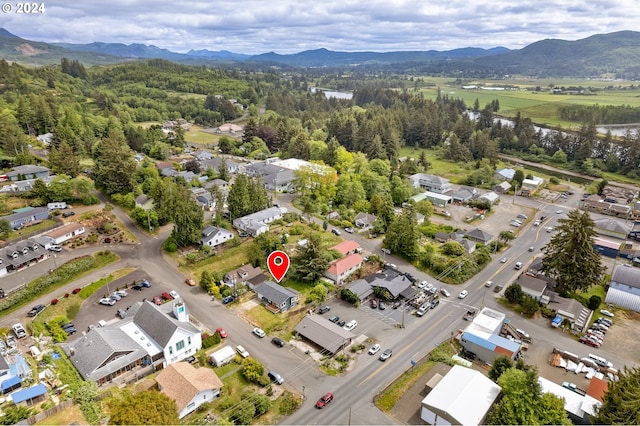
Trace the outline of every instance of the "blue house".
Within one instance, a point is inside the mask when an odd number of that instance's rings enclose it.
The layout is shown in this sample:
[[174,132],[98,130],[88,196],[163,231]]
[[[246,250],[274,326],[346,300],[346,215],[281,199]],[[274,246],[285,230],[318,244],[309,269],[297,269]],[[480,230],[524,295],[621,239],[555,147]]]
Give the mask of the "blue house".
[[14,230],[18,229],[26,225],[44,220],[49,218],[49,210],[45,207],[26,207],[19,209],[15,209],[13,214],[6,216],[0,218],[0,220],[7,220]]

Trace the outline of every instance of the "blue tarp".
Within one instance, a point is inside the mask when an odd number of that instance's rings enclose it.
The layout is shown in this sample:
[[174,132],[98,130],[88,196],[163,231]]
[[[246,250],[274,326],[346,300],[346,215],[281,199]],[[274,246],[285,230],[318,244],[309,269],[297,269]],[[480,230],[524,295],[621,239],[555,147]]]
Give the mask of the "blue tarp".
[[46,394],[47,390],[44,384],[41,383],[37,385],[11,394],[11,397],[15,404],[17,404],[29,400],[33,399],[42,395]]
[[18,376],[15,376],[10,378],[3,381],[1,385],[1,389],[3,393],[13,388],[17,385],[21,384],[22,379]]
[[556,315],[554,319],[552,320],[552,324],[556,324],[559,325],[562,321],[562,317],[560,315]]

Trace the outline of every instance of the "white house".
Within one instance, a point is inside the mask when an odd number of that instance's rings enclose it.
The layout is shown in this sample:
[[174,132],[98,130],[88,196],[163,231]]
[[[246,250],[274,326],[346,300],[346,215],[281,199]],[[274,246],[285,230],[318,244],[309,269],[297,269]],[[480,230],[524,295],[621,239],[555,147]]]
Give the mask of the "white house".
[[415,188],[422,188],[428,191],[443,194],[451,192],[453,189],[448,179],[440,177],[435,175],[431,175],[422,173],[418,173],[410,176],[409,178]]
[[202,231],[201,235],[200,244],[212,247],[216,247],[220,245],[229,240],[233,239],[234,235],[233,233],[225,229],[212,226],[208,226]]
[[255,237],[269,230],[268,224],[283,217],[283,215],[287,210],[283,208],[271,207],[243,217],[233,220],[233,226],[240,231],[245,232]]
[[127,309],[125,318],[113,324],[91,330],[83,336],[62,345],[65,352],[84,380],[96,382],[100,385],[110,383],[124,375],[144,375],[153,371],[144,367],[153,366],[158,369],[183,360],[194,355],[202,347],[201,332],[190,323],[184,302],[180,298],[158,307],[149,301],[136,303]]
[[201,404],[210,402],[219,396],[223,383],[212,369],[206,368],[195,368],[191,364],[184,362],[181,362],[170,365],[161,371],[156,378],[160,391],[176,402],[178,410],[178,417],[181,419],[198,408]]
[[46,235],[53,239],[55,244],[61,244],[76,237],[85,233],[85,229],[83,225],[79,223],[67,223],[61,227],[53,230],[47,233]]

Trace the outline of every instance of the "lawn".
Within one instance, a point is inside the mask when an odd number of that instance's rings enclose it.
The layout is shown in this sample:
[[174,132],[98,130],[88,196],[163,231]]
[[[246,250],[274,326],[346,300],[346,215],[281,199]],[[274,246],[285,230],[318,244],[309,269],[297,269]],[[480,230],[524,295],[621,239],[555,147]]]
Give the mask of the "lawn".
[[203,127],[196,125],[192,125],[189,130],[185,134],[185,140],[190,143],[198,145],[217,145],[220,136],[210,132],[206,131]]
[[74,405],[63,410],[58,413],[51,416],[40,422],[36,423],[36,425],[61,425],[82,424],[86,424],[86,421],[78,405]]

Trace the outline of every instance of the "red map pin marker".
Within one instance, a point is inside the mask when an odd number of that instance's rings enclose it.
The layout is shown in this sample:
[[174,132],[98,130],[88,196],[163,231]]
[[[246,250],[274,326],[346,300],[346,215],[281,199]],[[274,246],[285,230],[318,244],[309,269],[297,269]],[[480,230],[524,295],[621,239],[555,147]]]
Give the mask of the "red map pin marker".
[[289,268],[290,262],[289,256],[283,251],[278,250],[273,252],[268,256],[267,261],[268,268],[270,272],[278,283],[283,279]]

